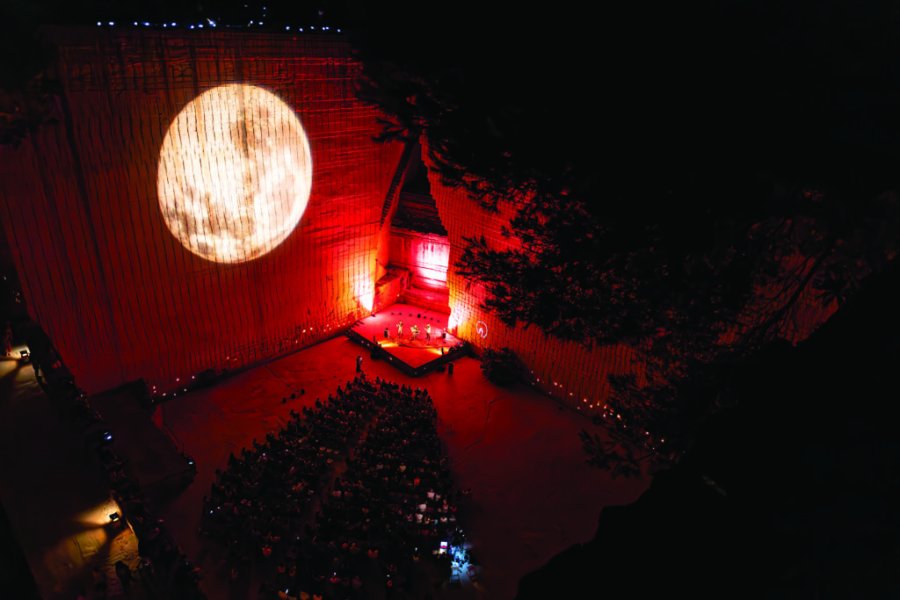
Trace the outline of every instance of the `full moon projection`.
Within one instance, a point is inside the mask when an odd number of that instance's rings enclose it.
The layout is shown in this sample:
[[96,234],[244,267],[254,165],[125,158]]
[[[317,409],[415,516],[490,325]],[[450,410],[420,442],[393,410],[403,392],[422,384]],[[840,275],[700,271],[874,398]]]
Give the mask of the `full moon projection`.
[[283,242],[298,224],[308,203],[312,178],[312,159],[307,136],[298,117],[288,105],[272,92],[253,85],[229,84],[213,88],[194,98],[177,116],[169,127],[161,147],[157,183],[160,208],[168,229],[189,251],[208,260],[221,263],[241,263],[263,256]]

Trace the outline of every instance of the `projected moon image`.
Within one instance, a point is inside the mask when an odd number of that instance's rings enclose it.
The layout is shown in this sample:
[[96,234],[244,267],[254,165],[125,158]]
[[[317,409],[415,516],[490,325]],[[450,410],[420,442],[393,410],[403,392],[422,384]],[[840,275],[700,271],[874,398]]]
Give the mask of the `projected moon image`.
[[281,244],[298,224],[306,208],[311,188],[312,162],[308,139],[299,119],[290,107],[273,93],[252,85],[229,84],[210,89],[192,100],[177,116],[168,129],[161,148],[157,184],[160,208],[168,229],[188,250],[208,260],[223,263],[240,263],[258,258]]

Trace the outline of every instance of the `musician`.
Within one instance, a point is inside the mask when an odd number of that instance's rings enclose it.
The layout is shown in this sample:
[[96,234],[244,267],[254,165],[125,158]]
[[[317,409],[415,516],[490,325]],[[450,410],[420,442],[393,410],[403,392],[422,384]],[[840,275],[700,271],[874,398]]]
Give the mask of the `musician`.
[[425,336],[426,342],[430,342],[431,338],[431,333],[432,329],[430,323],[427,323],[425,327]]
[[401,319],[397,324],[396,326],[398,335],[398,338],[401,338],[403,333],[403,323]]

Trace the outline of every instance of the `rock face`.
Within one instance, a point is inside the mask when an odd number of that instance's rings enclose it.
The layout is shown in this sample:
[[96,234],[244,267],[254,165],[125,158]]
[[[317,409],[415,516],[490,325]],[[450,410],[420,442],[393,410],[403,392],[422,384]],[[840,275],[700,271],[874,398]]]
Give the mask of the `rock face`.
[[372,303],[382,206],[403,149],[401,144],[376,142],[380,112],[356,99],[354,85],[360,68],[347,41],[339,36],[125,28],[50,28],[46,35],[58,47],[53,69],[61,91],[51,120],[17,146],[0,148],[0,217],[31,316],[43,326],[82,388],[94,393],[140,378],[170,394],[200,372],[233,369],[322,340],[365,313]]
[[896,415],[893,367],[900,356],[900,319],[896,310],[900,296],[895,284],[900,271],[895,264],[889,271],[867,282],[865,289],[807,341],[795,348],[775,345],[735,371],[723,386],[740,403],[707,422],[692,452],[675,469],[657,474],[651,488],[635,504],[603,510],[595,539],[565,551],[521,581],[518,598],[557,597],[643,597],[660,591],[670,597],[682,591],[696,597],[813,598],[898,597],[900,582],[895,566],[900,546],[900,520],[896,508],[900,495],[900,444],[895,432]]

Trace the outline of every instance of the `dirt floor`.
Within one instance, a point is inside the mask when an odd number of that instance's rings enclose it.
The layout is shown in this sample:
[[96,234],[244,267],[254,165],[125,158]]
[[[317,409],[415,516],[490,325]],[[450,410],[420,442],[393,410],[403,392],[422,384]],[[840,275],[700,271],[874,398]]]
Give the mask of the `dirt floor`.
[[[601,507],[633,501],[646,487],[648,480],[616,480],[586,464],[577,433],[589,424],[582,416],[525,387],[501,389],[485,380],[475,359],[458,358],[453,374],[437,372],[418,378],[407,377],[383,361],[372,361],[366,352],[345,337],[338,337],[302,351],[235,375],[211,387],[195,391],[158,407],[157,417],[179,448],[196,460],[198,471],[194,482],[158,509],[183,549],[203,570],[203,588],[210,598],[256,598],[258,580],[230,585],[224,571],[225,551],[197,533],[203,496],[209,492],[216,468],[224,468],[229,456],[281,427],[290,412],[326,396],[355,375],[356,357],[363,354],[366,374],[429,389],[439,415],[438,430],[447,447],[458,489],[471,489],[471,496],[460,509],[461,523],[473,544],[472,554],[481,569],[476,583],[468,582],[462,588],[438,590],[437,597],[513,598],[520,576],[540,566],[564,548],[592,537]],[[82,436],[40,390],[30,366],[9,360],[0,362],[0,499],[44,598],[73,598],[78,588],[91,586],[91,569],[97,564],[111,575],[110,597],[123,597],[111,569],[115,560],[136,561],[136,543],[130,529],[112,531],[106,522],[112,507],[96,458],[85,446]]]
[[460,519],[473,544],[473,555],[482,568],[477,586],[444,595],[512,599],[521,576],[538,567],[567,546],[592,538],[602,506],[632,502],[646,487],[648,479],[616,480],[586,464],[577,433],[589,424],[584,417],[527,388],[501,389],[484,380],[477,361],[469,357],[456,360],[454,374],[437,372],[418,378],[409,378],[382,361],[374,361],[345,337],[338,337],[269,364],[237,374],[215,386],[190,393],[160,407],[162,420],[188,455],[197,461],[198,473],[193,483],[160,511],[184,550],[204,570],[203,588],[211,598],[255,598],[257,584],[232,587],[225,576],[223,550],[197,534],[203,495],[208,494],[216,468],[224,469],[229,455],[283,426],[290,411],[311,404],[354,376],[356,356],[363,353],[366,374],[429,389],[438,410],[440,435],[445,442],[458,488],[472,491]]

